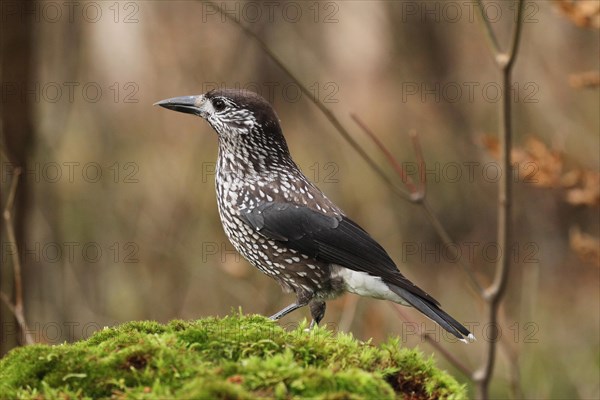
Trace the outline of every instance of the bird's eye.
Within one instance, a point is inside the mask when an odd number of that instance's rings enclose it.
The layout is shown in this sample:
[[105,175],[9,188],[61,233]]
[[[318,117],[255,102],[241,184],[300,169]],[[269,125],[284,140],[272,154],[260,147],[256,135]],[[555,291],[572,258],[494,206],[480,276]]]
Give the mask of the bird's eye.
[[222,111],[225,107],[225,103],[223,100],[219,99],[215,99],[213,102],[213,106],[216,111]]

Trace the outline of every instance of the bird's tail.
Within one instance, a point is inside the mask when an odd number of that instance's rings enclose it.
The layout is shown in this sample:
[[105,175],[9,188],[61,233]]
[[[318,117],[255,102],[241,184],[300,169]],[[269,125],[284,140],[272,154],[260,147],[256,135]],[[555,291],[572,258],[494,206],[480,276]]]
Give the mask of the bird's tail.
[[437,323],[443,328],[463,342],[467,343],[475,340],[475,336],[461,324],[435,304],[430,301],[397,286],[388,284],[391,290],[412,306]]

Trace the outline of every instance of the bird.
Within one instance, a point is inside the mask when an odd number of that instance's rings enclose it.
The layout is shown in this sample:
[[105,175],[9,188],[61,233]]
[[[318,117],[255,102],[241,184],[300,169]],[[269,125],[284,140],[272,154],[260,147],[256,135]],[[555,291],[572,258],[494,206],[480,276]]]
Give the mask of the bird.
[[307,178],[292,158],[277,115],[270,103],[254,92],[242,89],[218,88],[200,95],[176,97],[154,103],[164,108],[201,117],[216,131],[218,138],[218,151],[215,180],[219,216],[226,235],[233,246],[252,265],[279,283],[284,291],[295,293],[296,301],[270,317],[277,320],[297,309],[308,305],[312,319],[309,330],[319,323],[325,315],[326,302],[348,292],[363,296],[390,301],[415,308],[465,344],[475,339],[471,332],[442,309],[439,302],[405,277],[383,247],[368,233],[350,218],[313,183]]

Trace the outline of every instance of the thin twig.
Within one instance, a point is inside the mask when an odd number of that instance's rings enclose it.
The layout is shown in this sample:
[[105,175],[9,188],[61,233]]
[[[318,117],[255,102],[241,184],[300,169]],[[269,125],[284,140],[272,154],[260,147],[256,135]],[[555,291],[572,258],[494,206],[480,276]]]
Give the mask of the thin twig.
[[[502,74],[502,86],[505,94],[500,104],[500,122],[499,137],[501,154],[500,158],[504,173],[499,182],[498,205],[498,224],[497,231],[498,247],[503,250],[499,255],[492,284],[486,289],[484,298],[487,303],[488,325],[497,327],[498,319],[498,310],[506,290],[509,272],[510,260],[508,246],[512,229],[511,219],[512,197],[512,167],[510,157],[512,146],[512,99],[508,94],[512,80],[512,70],[516,57],[522,29],[522,15],[524,0],[518,0],[516,21],[513,27],[510,46],[507,53],[502,53],[498,47],[496,37],[484,12],[480,2],[481,17],[486,34],[490,38],[492,43],[491,47],[498,67]],[[489,386],[493,373],[497,352],[497,338],[493,338],[486,343],[487,347],[485,353],[482,367],[474,374],[473,378],[477,383],[478,398],[489,399]]]
[[416,130],[412,129],[409,134],[414,148],[419,170],[420,173],[419,178],[419,187],[418,192],[420,195],[422,201],[425,197],[427,192],[426,167],[422,150],[418,136]]
[[24,338],[27,345],[33,344],[35,342],[31,336],[30,331],[26,322],[23,312],[19,312],[16,307],[11,301],[8,295],[0,290],[0,299],[14,316],[20,328]]
[[6,293],[2,293],[2,299],[16,318],[25,339],[25,344],[33,344],[34,342],[27,325],[24,313],[22,285],[21,266],[19,257],[18,246],[16,242],[11,213],[16,195],[19,178],[21,174],[21,168],[17,167],[13,170],[14,175],[12,181],[6,205],[3,211],[3,216],[9,242],[14,246],[12,256],[14,272],[14,279],[15,301],[13,305]]
[[492,27],[490,22],[485,14],[482,0],[478,0],[478,6],[479,12],[484,30],[485,36],[488,42],[489,47],[492,49],[494,55],[501,53],[498,41]]
[[455,367],[462,372],[465,376],[470,377],[472,376],[472,372],[465,364],[446,349],[442,346],[433,338],[427,333],[423,333],[419,327],[406,315],[402,309],[403,306],[395,304],[390,303],[403,320],[404,319],[407,322],[414,324],[421,339],[427,342],[439,352],[441,353],[443,357]]

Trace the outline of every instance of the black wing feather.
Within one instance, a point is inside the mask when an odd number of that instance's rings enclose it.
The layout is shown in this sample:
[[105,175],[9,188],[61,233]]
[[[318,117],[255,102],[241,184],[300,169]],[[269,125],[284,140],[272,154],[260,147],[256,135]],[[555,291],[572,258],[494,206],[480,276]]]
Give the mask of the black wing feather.
[[342,215],[330,216],[307,207],[294,204],[270,202],[261,205],[252,210],[242,214],[243,218],[260,233],[269,239],[285,242],[287,246],[306,255],[325,262],[340,265],[353,270],[368,273],[382,278],[384,282],[400,287],[439,306],[437,301],[403,276],[387,253],[369,234],[353,221]]

